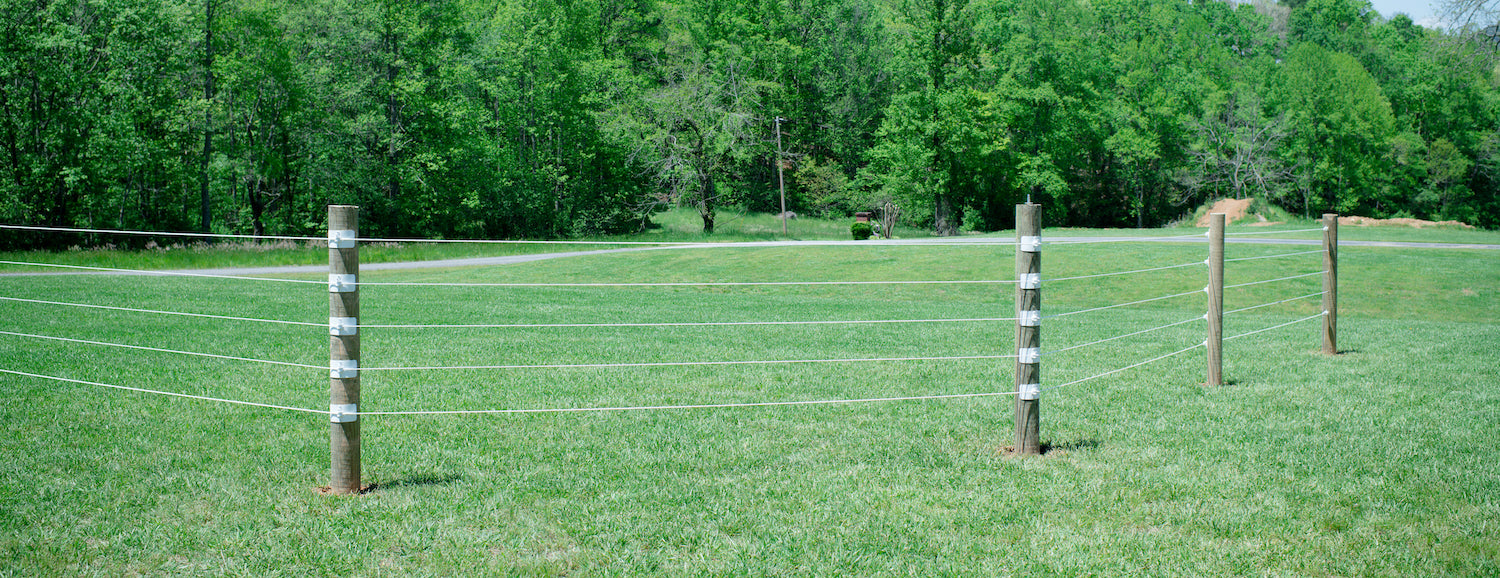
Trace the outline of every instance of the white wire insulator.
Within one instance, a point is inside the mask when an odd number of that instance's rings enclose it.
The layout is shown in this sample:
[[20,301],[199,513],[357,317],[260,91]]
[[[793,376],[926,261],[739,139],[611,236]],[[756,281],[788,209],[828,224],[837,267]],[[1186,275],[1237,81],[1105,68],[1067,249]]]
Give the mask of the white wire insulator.
[[1323,295],[1325,290],[1301,296],[1262,304],[1233,310],[1224,312],[1224,315],[1228,315],[1241,312],[1300,300]]
[[1151,298],[1130,302],[1111,305],[1075,311],[1061,313],[1045,316],[1044,319],[1062,317],[1134,305],[1174,298],[1203,293],[1203,290],[1196,290],[1177,294]]
[[1045,388],[1044,391],[1049,391],[1093,380],[1131,369],[1139,367],[1191,351],[1206,346],[1206,344],[1201,342],[1191,346],[1160,356],[1134,364],[1084,378]]
[[293,283],[326,285],[326,281],[301,280],[266,277],[237,276],[194,273],[182,271],[157,271],[99,267],[11,261],[0,261],[1,264],[97,271],[112,272],[131,275],[150,276],[172,276],[238,280],[267,281]]
[[9,225],[0,225],[0,229],[52,232],[85,233],[126,235],[183,237],[198,238],[219,238],[261,240],[277,240],[327,242],[327,238],[287,236],[227,234],[193,233],[179,232],[161,232],[103,229],[70,228]]
[[1271,255],[1249,257],[1245,257],[1223,260],[1227,262],[1244,261],[1253,260],[1279,258],[1319,253],[1323,253],[1324,251],[1320,249],[1319,250],[1305,251]]
[[1076,345],[1060,349],[1043,352],[1046,355],[1053,355],[1076,349],[1092,346],[1108,342],[1144,334],[1191,323],[1206,320],[1205,316],[1200,316],[1190,319],[1143,330],[1086,343]]
[[566,323],[544,324],[458,324],[436,325],[404,324],[359,324],[358,328],[409,329],[501,328],[643,328],[668,327],[759,326],[836,325],[943,323],[990,322],[1014,322],[1018,318],[948,318],[943,319],[867,320],[817,321],[773,321],[751,322],[670,322],[648,323]]
[[1262,235],[1289,234],[1311,232],[1315,231],[1320,232],[1324,230],[1323,228],[1319,227],[1319,228],[1284,231],[1241,232],[1235,233],[1225,233],[1225,236],[1247,236]]
[[1323,270],[1315,272],[1279,278],[1229,285],[1222,287],[1226,289],[1277,282],[1313,276],[1323,275]]
[[1127,271],[1067,277],[1048,279],[1049,282],[1064,281],[1122,275],[1141,273],[1165,270],[1194,266],[1205,265],[1206,261],[1195,261],[1195,262],[1177,265]]
[[1015,359],[1017,355],[981,355],[977,356],[950,356],[830,359],[725,361],[689,362],[651,362],[629,363],[573,364],[499,365],[384,367],[360,368],[361,371],[436,371],[459,370],[514,370],[537,369],[595,369],[663,367],[716,366],[793,364],[929,361],[982,360]]
[[5,369],[0,369],[0,373],[5,373],[27,377],[108,388],[145,393],[240,405],[328,415],[328,409],[311,409],[243,401],[209,397],[116,385],[37,374]]
[[317,323],[264,319],[204,314],[153,310],[121,307],[38,300],[8,297],[0,297],[0,301],[10,301],[94,309],[179,316],[214,319],[303,326],[325,326],[327,323]]
[[284,366],[315,369],[327,369],[327,367],[288,362],[194,352],[167,349],[69,338],[20,333],[5,331],[0,331],[0,335],[6,335],[64,342],[147,351],[176,354],[217,359],[252,362]]
[[1292,321],[1269,327],[1248,332],[1229,337],[1225,337],[1222,339],[1226,341],[1244,337],[1277,329],[1323,317],[1327,313],[1321,312],[1320,313]]

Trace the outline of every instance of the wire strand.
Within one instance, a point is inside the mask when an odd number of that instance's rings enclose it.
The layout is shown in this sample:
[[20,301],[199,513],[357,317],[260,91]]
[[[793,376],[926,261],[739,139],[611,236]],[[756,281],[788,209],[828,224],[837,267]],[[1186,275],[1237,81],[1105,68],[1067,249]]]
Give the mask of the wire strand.
[[156,271],[84,266],[10,261],[0,261],[0,264],[4,264],[71,269],[125,273],[133,275],[154,276],[175,276],[222,279],[262,281],[269,281],[306,284],[327,284],[327,281],[317,280],[302,280],[267,277],[236,276],[193,273],[182,271]]
[[6,335],[74,343],[167,353],[228,360],[243,361],[294,367],[326,370],[329,367],[287,362],[194,352],[96,341],[21,333],[6,331],[0,331],[0,335]]
[[1018,318],[957,318],[951,319],[864,320],[820,321],[701,322],[624,323],[568,323],[546,324],[454,324],[440,325],[400,324],[359,324],[358,328],[409,329],[496,328],[615,328],[638,327],[644,328],[663,327],[751,326],[806,325],[835,325],[890,324],[962,322],[999,322],[1016,321]]
[[1049,279],[1045,279],[1045,281],[1052,282],[1064,281],[1131,274],[1157,271],[1188,267],[1206,265],[1205,261],[1195,261],[1195,262],[1176,265],[1152,268],[1128,271],[1087,275]]
[[898,357],[885,358],[812,359],[808,360],[764,360],[740,361],[673,362],[611,363],[589,364],[490,365],[460,366],[427,366],[358,368],[361,371],[430,371],[453,370],[506,370],[537,369],[592,369],[658,367],[712,366],[755,365],[830,363],[933,361],[1016,359],[1017,355],[987,355],[981,356]]
[[611,283],[454,283],[432,282],[357,282],[356,285],[365,286],[452,287],[536,287],[547,288],[570,287],[601,288],[642,287],[721,287],[744,286],[818,286],[841,285],[919,285],[942,284],[962,285],[969,284],[1015,284],[1015,280],[958,280],[954,281],[832,281],[810,282],[669,282]]
[[1323,270],[1309,273],[1285,277],[1251,282],[1229,285],[1225,285],[1224,289],[1234,288],[1289,280],[1319,275],[1324,274]]
[[37,374],[4,369],[0,369],[0,373],[4,373],[28,377],[109,388],[145,393],[232,404],[319,414],[326,415],[330,412],[326,410],[310,409],[217,398],[116,385]]
[[1167,240],[1190,239],[1201,238],[1204,234],[1190,234],[1186,235],[1153,237],[1113,238],[1108,238],[1097,240],[1053,241],[1044,241],[1048,245],[1098,244],[1119,243],[1149,241]]
[[1315,293],[1268,303],[1233,310],[1222,313],[1227,315],[1255,309],[1276,305],[1322,295],[1327,291],[1320,291]]
[[308,237],[286,236],[196,233],[180,232],[157,232],[122,230],[27,226],[14,225],[0,225],[0,229],[53,232],[89,233],[127,235],[188,237],[201,238],[223,238],[265,240],[320,241],[325,243],[329,240],[325,237]]
[[1228,337],[1222,339],[1226,341],[1240,338],[1289,326],[1325,316],[1327,312],[1323,312],[1314,315],[1289,322]]
[[1245,257],[1223,260],[1226,262],[1245,261],[1250,260],[1266,259],[1304,255],[1325,252],[1320,249],[1318,250],[1307,251],[1261,256]]
[[167,315],[264,323],[304,326],[327,326],[327,323],[316,323],[252,318],[206,314],[164,311],[132,308],[86,304],[8,297],[0,297],[0,301],[10,301],[84,308]]
[[1284,234],[1302,233],[1304,232],[1323,231],[1327,229],[1321,227],[1317,228],[1286,231],[1273,231],[1249,232],[1225,233],[1225,236],[1246,236],[1261,235]]
[[1054,386],[1043,388],[1043,391],[1049,391],[1089,381],[1159,361],[1165,359],[1199,348],[1205,347],[1205,343],[1199,343],[1192,346],[1134,364],[1085,378],[1072,381]]
[[1105,306],[1044,316],[1044,319],[1061,317],[1086,313],[1127,306],[1180,297],[1201,293],[1203,293],[1203,289],[1176,294],[1151,298],[1136,301]]
[[680,405],[601,407],[528,409],[452,410],[410,411],[389,411],[357,412],[360,416],[375,415],[443,415],[466,414],[512,414],[604,412],[732,408],[822,405],[954,399],[1017,395],[1019,392],[987,392],[981,393],[850,399],[773,402],[762,402]]
[[1076,349],[1087,347],[1125,338],[1161,330],[1186,324],[1198,321],[1205,321],[1207,317],[1200,316],[1194,318],[1149,329],[1139,331],[1108,338],[1092,342],[1072,346],[1056,350],[1042,352],[1044,356],[1057,354]]

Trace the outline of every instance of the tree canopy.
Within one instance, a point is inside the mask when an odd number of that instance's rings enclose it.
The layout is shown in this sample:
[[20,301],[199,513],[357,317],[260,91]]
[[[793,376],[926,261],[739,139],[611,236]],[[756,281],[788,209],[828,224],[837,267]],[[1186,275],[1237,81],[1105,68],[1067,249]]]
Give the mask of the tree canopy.
[[[1047,222],[1081,226],[1158,226],[1215,197],[1255,195],[1304,215],[1332,211],[1377,217],[1410,216],[1500,226],[1500,46],[1483,35],[1491,3],[1450,1],[1467,23],[1449,30],[1422,28],[1403,15],[1385,18],[1363,0],[1188,2],[1174,0],[328,0],[0,0],[0,221],[15,224],[259,234],[317,234],[328,202],[362,205],[372,235],[438,237],[565,237],[637,230],[664,205],[696,206],[711,231],[716,206],[777,211],[776,168],[785,167],[790,210],[827,216],[869,210],[946,234],[1011,227],[1009,206],[1030,196],[1047,206]],[[17,247],[44,241],[19,234],[0,243]],[[785,153],[776,152],[777,117]]]

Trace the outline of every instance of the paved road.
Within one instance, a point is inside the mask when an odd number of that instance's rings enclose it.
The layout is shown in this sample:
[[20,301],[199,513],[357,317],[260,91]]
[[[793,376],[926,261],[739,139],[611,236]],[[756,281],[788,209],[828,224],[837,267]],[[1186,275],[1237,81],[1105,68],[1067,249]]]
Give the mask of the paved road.
[[[384,271],[505,265],[551,259],[631,252],[715,247],[726,245],[709,243],[636,247],[505,256],[388,263],[361,264],[360,271]],[[884,245],[892,246],[907,245],[993,245],[1002,246],[1014,244],[1007,239],[992,237],[944,238],[862,241],[774,241],[734,243],[734,247],[787,247],[791,246]],[[163,272],[223,275],[267,275],[327,272],[327,265],[289,266],[185,270]],[[1450,249],[1500,250],[1500,245],[1340,240],[1339,247],[1372,247]],[[1152,238],[1132,237],[1046,237],[1046,243],[1072,243],[1128,241],[1192,243],[1208,241],[1203,235]],[[1248,237],[1229,237],[1225,243],[1242,244],[1321,246],[1321,239],[1279,239]],[[128,274],[111,272],[68,271],[62,272],[0,273],[0,277],[93,274]]]

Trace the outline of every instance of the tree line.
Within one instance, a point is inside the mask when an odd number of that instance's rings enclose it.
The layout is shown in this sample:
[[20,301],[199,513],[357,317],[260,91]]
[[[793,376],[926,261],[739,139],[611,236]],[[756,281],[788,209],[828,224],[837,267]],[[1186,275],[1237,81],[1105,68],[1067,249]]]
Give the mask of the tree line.
[[[1403,15],[1384,19],[1365,0],[1220,1],[1128,0],[0,0],[0,221],[17,224],[258,234],[319,234],[329,203],[360,204],[367,234],[451,238],[568,237],[639,230],[662,206],[694,206],[711,232],[719,206],[778,211],[777,168],[784,168],[789,207],[803,214],[838,216],[862,209],[946,234],[1011,227],[1011,206],[1029,197],[1046,205],[1046,222],[1079,226],[1159,226],[1216,197],[1260,197],[1303,215],[1331,211],[1377,217],[1408,216],[1500,226],[1500,86],[1495,44],[1475,25],[1449,30],[1424,29]],[[5,246],[45,243],[45,238],[15,235]]]

